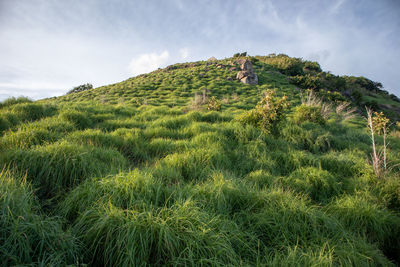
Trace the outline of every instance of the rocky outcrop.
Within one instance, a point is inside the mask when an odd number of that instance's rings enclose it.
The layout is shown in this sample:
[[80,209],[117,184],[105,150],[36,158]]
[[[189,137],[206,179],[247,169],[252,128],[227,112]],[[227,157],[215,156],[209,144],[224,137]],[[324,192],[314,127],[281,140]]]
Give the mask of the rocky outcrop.
[[236,78],[237,79],[241,82],[247,84],[255,85],[258,84],[258,77],[256,73],[255,73],[253,69],[252,64],[249,60],[244,60],[244,59],[239,62],[236,62],[240,64],[241,71],[238,72]]

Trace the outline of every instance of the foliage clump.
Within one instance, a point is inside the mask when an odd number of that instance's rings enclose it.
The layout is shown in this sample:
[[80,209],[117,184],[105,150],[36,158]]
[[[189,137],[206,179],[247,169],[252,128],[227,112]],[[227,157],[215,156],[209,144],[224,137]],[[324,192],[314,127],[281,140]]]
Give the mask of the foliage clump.
[[294,121],[298,124],[300,124],[307,121],[317,123],[322,125],[325,124],[325,120],[322,115],[321,112],[321,106],[316,106],[318,105],[312,106],[304,104],[300,104],[302,105],[296,107],[295,110],[293,117]]
[[321,86],[321,82],[319,78],[315,76],[309,75],[311,74],[307,74],[305,75],[298,75],[291,77],[290,78],[293,83],[297,85],[301,88],[306,89],[314,89],[312,90],[319,89]]
[[286,95],[280,98],[275,97],[275,92],[271,90],[267,90],[262,100],[258,102],[256,108],[249,111],[242,115],[239,119],[239,121],[245,124],[249,124],[261,128],[262,131],[266,133],[276,133],[278,125],[286,116],[286,111],[289,106]]
[[[390,170],[388,166],[387,157],[387,138],[389,118],[388,120],[382,112],[379,113],[375,111],[373,116],[372,114],[372,110],[367,108],[367,115],[368,127],[370,131],[371,138],[372,144],[372,151],[371,156],[372,160],[372,164],[374,171],[378,178],[385,177]],[[382,135],[383,139],[383,146],[381,150],[378,150],[375,139],[375,134]]]
[[0,102],[0,108],[7,107],[11,106],[15,104],[26,103],[32,102],[32,100],[27,97],[22,96],[15,98],[16,97],[11,97]]
[[291,76],[299,75],[303,75],[304,74],[303,67],[303,63],[302,59],[298,58],[293,58],[283,54],[274,55],[276,54],[271,54],[266,57],[262,58],[266,63],[271,65],[278,69],[278,70],[284,74]]
[[213,96],[209,99],[208,104],[208,110],[213,111],[220,111],[221,109],[221,102],[214,97],[216,96]]
[[236,53],[232,56],[235,58],[236,57],[246,57],[247,56],[247,52],[244,52],[240,53]]
[[67,94],[69,94],[81,92],[86,91],[92,89],[93,89],[93,85],[89,83],[85,83],[87,84],[83,84],[75,87],[67,92]]

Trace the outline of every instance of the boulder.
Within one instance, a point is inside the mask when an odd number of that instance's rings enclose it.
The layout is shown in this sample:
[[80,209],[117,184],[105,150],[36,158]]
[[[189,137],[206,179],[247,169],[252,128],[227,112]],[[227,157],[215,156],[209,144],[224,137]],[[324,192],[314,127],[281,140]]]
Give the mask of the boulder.
[[242,70],[253,71],[252,64],[250,61],[247,60],[241,64],[241,68]]
[[244,71],[239,71],[236,76],[236,79],[240,80],[250,75],[249,74],[248,72],[243,70]]
[[254,85],[258,84],[258,76],[255,74],[251,75],[245,77],[240,80],[242,83]]
[[209,58],[207,61],[212,62],[216,61],[218,60],[214,57]]
[[240,65],[241,71],[238,72],[236,76],[236,79],[243,83],[248,84],[254,85],[258,84],[258,78],[257,74],[253,71],[252,63],[248,60],[246,59],[242,59],[237,61]]
[[244,58],[241,58],[236,60],[235,59],[234,63],[239,65],[243,65],[243,63],[244,63],[248,60]]

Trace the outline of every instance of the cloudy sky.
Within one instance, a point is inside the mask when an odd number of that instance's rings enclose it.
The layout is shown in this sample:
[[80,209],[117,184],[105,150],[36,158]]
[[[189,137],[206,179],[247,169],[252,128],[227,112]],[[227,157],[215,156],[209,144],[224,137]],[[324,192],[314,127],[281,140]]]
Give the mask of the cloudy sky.
[[337,74],[363,76],[383,83],[386,90],[400,96],[400,1],[396,0],[353,0],[278,1],[256,0],[241,0],[235,1],[219,0],[141,0],[96,0],[0,0],[0,100],[10,96],[27,96],[36,99],[63,94],[74,86],[89,82],[96,87],[121,81],[133,76],[175,63],[206,59],[212,56],[219,58],[229,57],[238,52],[246,51],[251,55],[266,55],[272,53],[282,53],[319,62],[324,70]]

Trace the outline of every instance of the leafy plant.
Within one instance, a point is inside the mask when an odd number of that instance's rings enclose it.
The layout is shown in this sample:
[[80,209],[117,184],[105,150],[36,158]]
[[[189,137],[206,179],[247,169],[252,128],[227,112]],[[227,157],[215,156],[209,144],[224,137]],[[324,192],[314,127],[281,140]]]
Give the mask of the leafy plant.
[[208,104],[208,110],[215,111],[220,111],[221,107],[221,102],[214,97],[216,96],[213,96],[209,99]]
[[67,92],[67,94],[69,94],[81,92],[86,91],[92,89],[93,89],[93,85],[89,83],[85,83],[87,84],[83,84],[75,87]]
[[312,90],[318,89],[321,87],[321,83],[318,77],[310,75],[311,74],[308,74],[304,75],[297,75],[289,78],[295,84],[304,89],[314,89]]
[[294,120],[298,125],[306,121],[314,122],[323,125],[326,121],[330,113],[331,113],[332,105],[322,101],[322,99],[317,96],[313,90],[306,90],[307,96],[302,98],[302,104],[296,107],[293,116]]
[[321,106],[317,105],[312,105],[301,104],[301,105],[296,107],[294,113],[293,117],[295,122],[298,124],[300,124],[307,121],[314,122],[320,124],[325,124],[325,120],[321,112]]
[[247,112],[238,119],[245,124],[250,124],[259,127],[263,132],[268,133],[276,133],[278,124],[284,119],[286,115],[285,112],[289,106],[286,95],[280,98],[275,97],[275,92],[271,90],[267,90],[264,95],[261,101],[259,101],[255,109],[251,110]]
[[[367,115],[368,127],[370,131],[371,138],[372,144],[372,165],[375,173],[378,178],[384,178],[388,171],[389,171],[387,163],[387,141],[386,143],[387,136],[389,119],[384,116],[383,112],[377,113],[379,112],[374,112],[374,116],[371,109],[367,108]],[[375,133],[383,135],[383,146],[382,150],[378,151],[377,148],[375,138]]]

